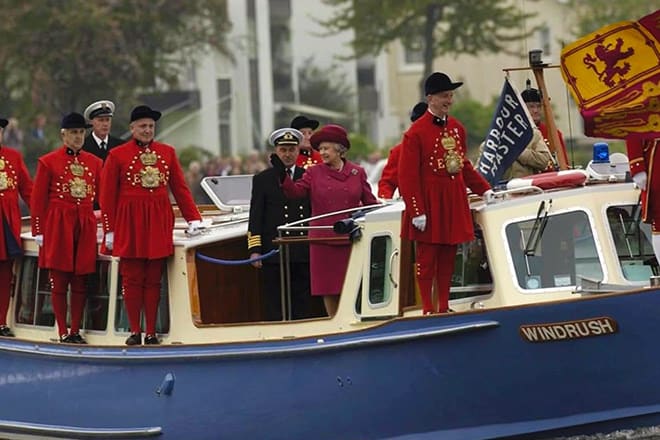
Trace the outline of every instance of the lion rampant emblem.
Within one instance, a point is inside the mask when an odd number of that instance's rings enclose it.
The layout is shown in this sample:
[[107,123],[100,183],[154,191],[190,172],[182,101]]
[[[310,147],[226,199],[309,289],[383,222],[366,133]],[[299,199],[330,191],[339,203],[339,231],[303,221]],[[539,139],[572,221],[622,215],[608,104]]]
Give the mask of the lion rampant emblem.
[[[616,44],[612,49],[612,44],[606,45],[602,43],[597,45],[594,50],[594,55],[588,54],[583,58],[583,62],[598,75],[599,80],[610,87],[614,87],[615,83],[614,78],[616,74],[622,77],[628,73],[631,67],[630,63],[626,62],[619,66],[619,62],[633,55],[635,50],[631,47],[622,52],[623,39],[617,37]],[[604,68],[599,71],[597,65],[599,62],[604,64]]]

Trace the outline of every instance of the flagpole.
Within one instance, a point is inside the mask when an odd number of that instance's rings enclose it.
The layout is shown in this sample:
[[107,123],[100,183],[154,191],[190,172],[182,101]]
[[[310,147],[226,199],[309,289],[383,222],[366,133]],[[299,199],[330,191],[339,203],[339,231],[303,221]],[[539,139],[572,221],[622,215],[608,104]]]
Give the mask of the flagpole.
[[564,170],[568,169],[568,164],[566,151],[562,147],[559,137],[553,113],[544,79],[543,66],[533,66],[532,70],[536,79],[538,87],[541,93],[545,122],[547,126],[549,146],[551,151],[552,152],[556,153],[560,169]]
[[538,89],[541,93],[545,122],[548,129],[548,141],[550,151],[556,154],[560,169],[564,170],[568,169],[567,153],[561,145],[553,113],[544,79],[544,69],[549,68],[559,68],[559,65],[536,64],[529,67],[511,68],[507,68],[503,69],[507,74],[512,71],[532,70],[536,80]]

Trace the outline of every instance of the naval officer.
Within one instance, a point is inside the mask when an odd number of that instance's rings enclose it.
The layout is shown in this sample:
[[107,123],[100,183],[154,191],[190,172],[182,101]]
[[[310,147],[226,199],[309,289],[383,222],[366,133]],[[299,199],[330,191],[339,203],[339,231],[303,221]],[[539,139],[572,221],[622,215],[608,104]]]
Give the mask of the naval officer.
[[[280,175],[276,169],[270,168],[257,174],[253,178],[248,231],[248,252],[251,259],[258,258],[278,247],[271,242],[278,236],[277,226],[310,217],[311,212],[309,197],[295,198],[285,198],[279,183]],[[321,299],[310,296],[309,252],[308,244],[296,244],[283,248],[289,255],[290,269],[292,318],[297,319],[323,315],[323,305]],[[261,270],[263,285],[262,307],[265,320],[281,320],[281,294],[280,255],[274,255],[263,260],[254,261],[252,265]],[[269,138],[269,143],[284,164],[290,176],[296,181],[302,178],[305,168],[296,164],[304,134],[298,130],[293,128],[282,128],[274,131]],[[294,235],[305,236],[305,231],[285,232],[284,236]]]
[[109,151],[113,148],[125,142],[122,139],[115,137],[110,134],[115,107],[114,102],[107,100],[100,100],[91,104],[85,109],[84,114],[85,119],[90,122],[92,130],[86,138],[83,146],[83,150],[95,155],[104,161]]

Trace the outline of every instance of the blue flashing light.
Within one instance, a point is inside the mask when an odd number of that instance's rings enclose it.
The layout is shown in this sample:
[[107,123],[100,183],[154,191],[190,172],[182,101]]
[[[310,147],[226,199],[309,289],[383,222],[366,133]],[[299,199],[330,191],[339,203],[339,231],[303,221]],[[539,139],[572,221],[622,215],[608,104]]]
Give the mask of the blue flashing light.
[[598,142],[593,144],[593,160],[592,158],[593,163],[610,163],[609,154],[609,145],[605,142]]

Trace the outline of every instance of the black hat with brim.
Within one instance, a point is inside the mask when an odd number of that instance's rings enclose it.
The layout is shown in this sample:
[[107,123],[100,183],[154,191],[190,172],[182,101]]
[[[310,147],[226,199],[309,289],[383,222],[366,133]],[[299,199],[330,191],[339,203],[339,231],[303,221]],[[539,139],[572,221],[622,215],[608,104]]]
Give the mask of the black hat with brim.
[[435,72],[426,79],[424,87],[425,91],[425,95],[430,95],[446,91],[450,91],[455,89],[461,86],[464,82],[452,82],[448,75],[440,72]]
[[303,115],[299,115],[294,118],[291,122],[290,127],[299,130],[303,128],[309,128],[315,130],[319,125],[319,120],[310,119]]
[[141,105],[136,107],[132,110],[130,118],[130,122],[133,122],[137,120],[146,118],[151,119],[155,121],[159,120],[162,114],[158,111],[152,109],[148,106],[144,105]]
[[61,129],[89,128],[92,126],[87,122],[82,114],[77,113],[73,112],[63,117],[61,124]]
[[531,102],[540,103],[542,102],[542,98],[539,90],[532,88],[528,88],[521,93],[521,96],[524,102]]

